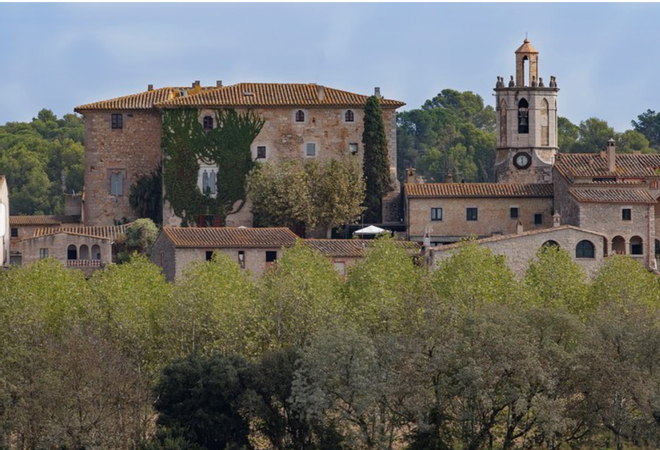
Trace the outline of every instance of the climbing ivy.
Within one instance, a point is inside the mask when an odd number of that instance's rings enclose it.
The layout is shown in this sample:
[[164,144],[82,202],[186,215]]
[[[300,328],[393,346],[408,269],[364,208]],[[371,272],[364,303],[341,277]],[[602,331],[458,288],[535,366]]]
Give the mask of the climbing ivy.
[[[165,196],[177,216],[182,218],[182,225],[196,223],[201,215],[221,216],[221,224],[224,225],[227,215],[237,212],[242,208],[246,196],[245,185],[245,177],[254,165],[251,155],[250,146],[263,127],[265,121],[252,111],[239,113],[232,109],[215,111],[216,128],[209,130],[204,130],[198,119],[199,113],[197,109],[164,110],[163,118],[162,147],[164,153],[163,174],[165,189]],[[218,166],[216,199],[208,193],[201,193],[197,185],[200,160]],[[233,206],[238,200],[243,200],[237,209],[233,211]]]

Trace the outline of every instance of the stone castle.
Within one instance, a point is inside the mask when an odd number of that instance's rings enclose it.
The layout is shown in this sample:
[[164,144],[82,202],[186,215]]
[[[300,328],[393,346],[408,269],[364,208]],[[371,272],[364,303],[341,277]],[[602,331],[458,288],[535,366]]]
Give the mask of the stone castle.
[[[384,224],[404,224],[406,240],[422,244],[432,265],[448,256],[462,238],[476,237],[478,243],[506,257],[506,262],[521,275],[542,245],[557,245],[566,250],[591,275],[610,254],[625,254],[637,259],[652,270],[657,270],[656,258],[660,258],[660,230],[655,229],[660,213],[660,155],[617,154],[614,140],[604,149],[585,154],[559,154],[557,122],[559,89],[554,75],[546,82],[539,75],[539,53],[527,38],[515,52],[515,75],[508,81],[498,75],[495,87],[497,130],[496,181],[491,183],[424,183],[415,176],[414,168],[408,169],[400,197],[396,191],[384,201]],[[217,127],[215,112],[221,110],[256,113],[265,123],[250,146],[252,160],[275,162],[290,159],[362,158],[363,110],[368,96],[314,84],[244,83],[204,87],[198,81],[187,87],[148,88],[144,92],[80,106],[74,109],[85,117],[85,190],[82,205],[82,224],[90,229],[88,238],[106,238],[105,247],[97,242],[70,244],[71,236],[85,235],[63,227],[60,218],[50,225],[57,231],[57,251],[67,249],[67,259],[79,259],[95,243],[97,259],[109,260],[108,242],[115,231],[107,229],[120,220],[136,218],[128,200],[130,188],[141,176],[148,175],[163,163],[162,133],[164,116],[170,111],[192,110],[204,131]],[[405,103],[384,98],[377,87],[374,93],[381,103],[389,146],[389,158],[393,184],[396,179],[396,110]],[[197,189],[214,195],[215,181],[220,174],[214,161],[199,160]],[[213,247],[207,237],[204,245],[171,243],[170,247],[192,259],[207,259]],[[356,256],[357,251],[331,242],[321,245],[339,268]],[[248,198],[247,206],[226,217],[225,226],[253,226]],[[55,239],[52,231],[35,233],[29,248],[39,248],[39,258],[50,253],[44,242]],[[246,265],[248,242],[243,240],[223,251],[234,253],[238,263]],[[275,242],[248,259],[271,263],[277,254]],[[164,226],[177,227],[182,223],[165,201],[163,208]],[[213,217],[206,225],[219,226]],[[171,257],[162,252],[159,257],[164,261]]]

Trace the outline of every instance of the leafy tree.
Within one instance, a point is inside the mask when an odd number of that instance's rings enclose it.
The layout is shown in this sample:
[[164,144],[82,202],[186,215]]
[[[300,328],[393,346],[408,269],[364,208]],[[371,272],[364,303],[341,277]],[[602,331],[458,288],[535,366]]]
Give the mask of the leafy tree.
[[573,152],[578,153],[596,153],[607,147],[607,143],[610,139],[615,137],[615,131],[608,125],[606,121],[595,118],[590,118],[581,122],[578,127],[579,137],[577,141],[572,148]]
[[474,311],[486,305],[493,303],[515,303],[519,294],[517,283],[514,275],[506,265],[503,258],[495,255],[488,249],[472,241],[465,241],[454,254],[440,262],[430,278],[431,285],[439,297],[460,311]]
[[258,285],[261,301],[257,309],[257,323],[259,327],[260,342],[264,345],[264,349],[275,348],[284,348],[304,345],[318,329],[340,321],[344,316],[344,303],[341,293],[342,282],[340,276],[326,257],[311,249],[302,241],[298,241],[294,246],[286,250],[283,256],[261,279]]
[[648,153],[656,153],[657,151],[650,148],[648,139],[640,132],[633,130],[628,130],[622,133],[616,133],[615,139],[616,141],[616,151],[622,153],[631,153],[635,152]]
[[590,306],[587,302],[587,291],[588,287],[585,274],[581,267],[573,261],[568,253],[557,246],[542,246],[537,253],[537,260],[531,262],[527,271],[524,281],[529,297],[530,304],[542,308],[565,308],[577,314],[584,314],[590,310]]
[[660,151],[660,113],[657,113],[653,110],[649,110],[638,116],[638,121],[633,120],[631,123],[635,131],[642,133],[646,137],[650,144],[656,151]]
[[579,128],[568,119],[564,117],[558,117],[557,129],[558,131],[558,139],[559,151],[565,153],[575,153],[573,148],[579,137]]
[[211,262],[192,263],[184,271],[182,276],[176,280],[174,291],[174,303],[166,327],[173,353],[182,357],[192,354],[209,354],[214,352],[252,354],[258,346],[254,341],[255,333],[253,319],[256,306],[256,294],[254,284],[240,267],[224,253],[216,251]]
[[12,214],[46,214],[63,213],[63,193],[81,192],[83,183],[83,168],[84,150],[82,145],[83,125],[80,117],[70,114],[58,119],[51,111],[43,109],[30,123],[8,123],[0,127],[0,172],[7,176],[10,192]]
[[130,191],[129,201],[132,207],[139,218],[146,218],[150,219],[157,224],[162,224],[162,168],[160,166],[149,175],[144,175],[139,178],[135,184],[131,186]]
[[422,293],[422,270],[414,264],[412,257],[401,243],[388,238],[380,238],[370,245],[363,260],[357,263],[349,269],[345,289],[351,310],[351,315],[357,322],[360,329],[373,334],[406,330],[410,324],[416,319],[419,312],[416,308]]
[[155,406],[158,412],[158,425],[169,429],[178,427],[186,440],[210,450],[245,449],[253,448],[248,441],[249,427],[248,420],[241,415],[239,405],[246,388],[244,375],[249,366],[248,362],[238,357],[226,357],[218,355],[210,358],[192,356],[176,362],[165,368],[155,390]]
[[303,165],[295,161],[284,161],[275,166],[268,163],[260,164],[248,175],[248,189],[256,222],[262,225],[294,227],[303,223],[307,229],[324,228],[325,234],[329,237],[333,228],[356,220],[362,211],[365,185],[356,162],[349,160],[332,160],[322,163],[308,161]]
[[362,139],[364,146],[363,171],[366,187],[365,205],[366,209],[365,218],[368,222],[382,222],[382,198],[392,190],[392,181],[390,173],[390,164],[388,154],[388,146],[382,110],[379,99],[374,96],[370,96],[365,105],[364,116],[364,127]]
[[129,249],[134,249],[142,253],[146,253],[151,248],[157,237],[159,232],[158,228],[151,219],[146,218],[142,219],[138,219],[125,230],[126,244]]
[[628,256],[614,255],[607,260],[601,267],[590,288],[591,301],[596,305],[605,304],[616,306],[622,313],[627,314],[638,305],[645,305],[654,309],[660,307],[660,287],[657,276],[651,273],[639,262]]

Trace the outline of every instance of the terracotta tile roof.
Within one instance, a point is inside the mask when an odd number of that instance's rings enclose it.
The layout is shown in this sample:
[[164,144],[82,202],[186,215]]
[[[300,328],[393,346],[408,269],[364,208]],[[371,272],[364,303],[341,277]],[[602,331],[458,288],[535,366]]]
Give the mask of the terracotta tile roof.
[[[570,229],[594,235],[603,238],[607,237],[603,234],[570,225],[560,225],[562,226],[549,228],[528,231],[520,234],[515,234],[500,235],[486,238],[478,239],[475,242],[479,244],[515,239],[522,237],[548,233],[552,233],[557,231]],[[464,244],[461,242],[445,245],[441,245],[433,248],[432,251],[443,251],[458,248]]]
[[565,175],[569,174],[573,177],[628,177],[632,178],[655,177],[660,176],[660,154],[616,154],[616,172],[609,172],[607,158],[600,155],[600,153],[585,153],[579,154],[561,153],[556,155],[555,166],[559,172]]
[[[374,240],[355,239],[305,239],[307,245],[323,254],[324,256],[335,257],[362,257],[364,252],[364,248],[373,245]],[[406,241],[393,241],[402,247],[411,250],[416,251],[420,251],[420,244],[416,242]]]
[[154,108],[155,104],[175,98],[182,91],[186,91],[186,97],[197,95],[201,92],[214,88],[206,87],[202,87],[196,92],[195,88],[189,86],[187,87],[164,87],[107,100],[87,104],[76,107],[74,111],[79,112],[89,110],[145,110]]
[[60,225],[64,223],[80,223],[80,216],[36,215],[17,215],[13,216],[10,216],[10,226],[35,226],[56,225]]
[[62,233],[84,236],[108,239],[115,239],[119,236],[122,235],[131,224],[130,223],[117,226],[94,226],[72,227],[60,227],[40,228],[36,229],[32,238],[40,237]]
[[233,248],[237,247],[246,248],[273,248],[293,245],[298,238],[289,228],[246,228],[218,227],[210,228],[172,227],[164,227],[163,231],[176,247],[196,248],[200,247],[209,248]]
[[594,188],[569,188],[569,192],[574,198],[580,202],[595,203],[641,203],[648,204],[657,202],[647,190],[640,189]]
[[412,183],[404,185],[406,196],[411,197],[454,197],[461,198],[484,197],[553,197],[553,184],[530,184],[508,183],[426,183],[416,184]]
[[[177,107],[232,107],[239,106],[262,107],[287,106],[306,107],[355,107],[360,108],[365,105],[368,96],[349,92],[314,84],[306,84],[250,83],[240,83],[233,85],[211,89],[193,96],[186,96],[167,101],[163,101],[157,105],[164,108]],[[397,108],[405,105],[405,103],[389,99],[381,99],[381,105],[385,108]],[[322,90],[323,94],[318,93]]]
[[517,49],[515,53],[540,53],[531,45],[530,40],[526,38],[521,46]]

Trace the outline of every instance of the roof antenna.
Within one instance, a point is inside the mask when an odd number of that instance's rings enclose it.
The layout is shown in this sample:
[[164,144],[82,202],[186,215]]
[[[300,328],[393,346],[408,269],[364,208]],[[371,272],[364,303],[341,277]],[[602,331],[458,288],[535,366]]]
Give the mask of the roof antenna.
[[528,33],[526,30],[526,41],[528,38]]

